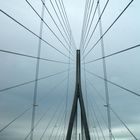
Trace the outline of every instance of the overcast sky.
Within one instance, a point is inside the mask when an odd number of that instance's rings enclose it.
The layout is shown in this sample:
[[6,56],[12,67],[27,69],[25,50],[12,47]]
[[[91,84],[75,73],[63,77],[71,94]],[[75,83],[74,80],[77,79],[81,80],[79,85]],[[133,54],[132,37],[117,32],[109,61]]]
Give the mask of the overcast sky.
[[[35,125],[46,111],[46,114],[35,129],[34,136],[34,140],[39,140],[48,124],[49,125],[49,126],[43,138],[43,140],[48,139],[51,135],[53,129],[53,135],[50,139],[62,139],[65,135],[71,109],[75,86],[75,65],[72,60],[70,60],[69,83],[68,80],[68,72],[64,72],[54,77],[38,81],[38,90]],[[140,10],[140,0],[135,0],[105,36],[104,38],[105,52],[106,55],[140,44],[140,18],[139,14]],[[115,56],[110,57],[106,59],[108,79],[116,83],[140,94],[140,54],[140,48],[137,48]],[[83,96],[85,100],[85,105],[88,105],[88,119],[91,136],[92,139],[97,136],[95,130],[99,131],[100,138],[103,139],[93,111],[91,110],[94,108],[97,117],[102,127],[106,139],[108,140],[108,131],[103,119],[102,118],[102,114],[107,124],[107,117],[106,113],[105,102],[101,99],[100,94],[105,99],[104,81],[86,73],[87,83],[85,86],[85,77],[83,69],[82,71],[82,82]],[[0,50],[4,50],[11,51],[34,56],[37,56],[38,44],[39,39],[24,29],[1,12],[0,13]],[[36,59],[0,52],[0,90],[9,87],[31,81],[35,79]],[[0,130],[4,127],[27,109],[32,107],[34,88],[34,82],[26,85],[1,92],[0,93]],[[140,140],[140,114],[139,110],[140,102],[140,98],[125,91],[109,84],[109,88],[110,104],[120,117],[127,125],[136,137]],[[6,12],[39,36],[40,19],[30,7],[25,0],[0,0],[0,9]],[[85,0],[64,0],[64,3],[72,31],[73,36],[76,43],[77,48],[79,48],[83,21],[84,16]],[[32,108],[31,109],[0,133],[0,140],[23,140],[28,134],[30,132]],[[130,1],[131,0],[110,0],[108,5],[102,18],[103,34],[111,24]],[[40,60],[39,78],[60,72],[68,70],[69,66],[68,64],[57,63]],[[134,139],[128,131],[115,116],[111,112],[112,127],[112,131],[116,140],[132,140]],[[41,58],[51,59],[68,63],[69,62],[68,58],[54,49],[42,42],[41,47]],[[42,38],[54,46],[59,50],[68,56],[70,55],[61,43],[44,24]],[[68,46],[63,37],[45,9],[44,20],[65,45]],[[103,77],[103,70],[102,61],[98,61],[86,65],[86,69]],[[98,44],[86,58],[85,62],[101,57],[101,46],[99,42]],[[50,0],[46,0],[46,5],[65,37],[66,37],[65,33],[51,5]],[[85,52],[86,54],[99,38],[99,26],[96,30]],[[42,5],[41,0],[29,0],[29,1],[40,15]],[[90,32],[91,33],[98,19],[98,14],[96,13]],[[100,0],[101,12],[107,0]],[[52,0],[57,11],[59,14],[55,0]],[[68,105],[66,109],[67,93],[68,93]],[[97,0],[95,0],[93,10],[97,2]],[[68,112],[65,120],[65,111]],[[52,118],[53,118],[50,126],[49,123]],[[75,59],[75,51],[74,54],[73,59]],[[68,83],[69,85],[68,92],[67,91]],[[87,94],[88,98],[86,101],[86,95]]]

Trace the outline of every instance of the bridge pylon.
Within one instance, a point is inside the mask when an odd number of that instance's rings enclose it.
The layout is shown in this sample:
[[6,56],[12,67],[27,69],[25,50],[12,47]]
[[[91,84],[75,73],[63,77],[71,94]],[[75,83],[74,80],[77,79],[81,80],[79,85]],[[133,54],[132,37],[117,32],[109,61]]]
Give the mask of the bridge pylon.
[[76,53],[76,79],[75,92],[73,102],[72,109],[71,111],[69,123],[67,133],[66,140],[72,140],[72,133],[74,126],[75,119],[77,124],[77,113],[78,103],[80,104],[81,114],[80,112],[81,116],[81,126],[82,140],[84,139],[85,140],[90,140],[90,136],[89,129],[87,121],[87,118],[85,108],[82,92],[81,83],[81,65],[80,54],[80,50],[77,50]]

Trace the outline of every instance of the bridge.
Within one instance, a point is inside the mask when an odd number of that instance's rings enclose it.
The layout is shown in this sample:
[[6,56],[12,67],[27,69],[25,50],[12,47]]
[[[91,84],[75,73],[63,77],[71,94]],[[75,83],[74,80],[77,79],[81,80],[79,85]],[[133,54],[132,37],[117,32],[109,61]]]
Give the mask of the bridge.
[[139,82],[140,84],[139,62],[140,42],[139,44],[140,28],[139,8],[140,2],[137,0],[119,0],[115,1],[111,0],[87,0],[83,1],[53,0],[24,0],[20,1],[16,0],[5,1],[0,1],[0,62],[1,66],[0,95],[0,140],[140,140],[140,114],[139,110],[140,102],[140,91]]

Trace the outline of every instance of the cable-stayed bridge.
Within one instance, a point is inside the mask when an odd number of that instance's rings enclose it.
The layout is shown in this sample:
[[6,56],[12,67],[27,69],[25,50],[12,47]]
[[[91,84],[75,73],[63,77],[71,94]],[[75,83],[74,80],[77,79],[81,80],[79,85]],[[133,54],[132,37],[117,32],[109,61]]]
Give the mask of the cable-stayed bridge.
[[[0,97],[0,140],[92,140],[140,140],[140,117],[139,108],[140,102],[139,75],[139,53],[140,49],[139,36],[139,29],[138,4],[140,4],[138,0],[115,1],[107,0],[94,0],[78,1],[74,2],[65,0],[25,0],[21,1],[15,0],[0,2],[1,39],[0,40],[1,76]],[[79,17],[83,17],[83,23],[79,26]],[[79,32],[80,34],[80,45],[77,43]],[[75,14],[74,7],[74,3],[77,3]],[[72,20],[72,16],[77,16],[77,19]],[[83,11],[79,11],[79,7],[83,7]]]

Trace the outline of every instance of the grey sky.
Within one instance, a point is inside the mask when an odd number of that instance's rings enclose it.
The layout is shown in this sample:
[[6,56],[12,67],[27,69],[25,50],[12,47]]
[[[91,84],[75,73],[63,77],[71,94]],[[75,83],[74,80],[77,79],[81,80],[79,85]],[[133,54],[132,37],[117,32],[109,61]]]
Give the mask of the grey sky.
[[[66,121],[66,125],[67,127],[74,92],[75,80],[75,65],[72,60],[71,65],[68,95],[68,112],[66,120],[64,119],[64,115],[67,91],[67,79],[68,73],[66,72],[55,77],[51,77],[45,80],[40,81],[38,85],[38,91],[37,102],[38,104],[35,124],[46,111],[48,112],[35,130],[34,136],[35,134],[34,140],[39,140],[47,125],[52,117],[55,116],[51,124],[47,130],[43,140],[48,138],[54,126],[55,126],[53,138],[54,140],[58,130],[63,130]],[[140,32],[140,18],[139,14],[140,2],[139,0],[135,0],[104,38],[105,50],[106,55],[135,45],[139,44]],[[128,52],[111,57],[106,59],[108,79],[132,90],[140,94],[139,82],[140,84],[140,60],[140,48],[137,48]],[[0,12],[0,49],[36,56],[38,47],[38,39]],[[35,72],[36,60],[19,56],[17,56],[0,52],[0,78],[0,90],[17,84],[26,82],[35,79]],[[0,92],[0,129],[4,127],[9,122],[13,120],[17,116],[32,105],[33,94],[34,90],[34,83],[31,84],[5,91],[6,92]],[[140,140],[140,115],[139,111],[140,101],[139,97],[132,95],[125,91],[109,84],[110,104],[137,137]],[[40,20],[26,2],[25,0],[0,0],[0,8],[16,19],[37,34],[39,33]],[[97,114],[96,114],[103,128],[104,134],[108,140],[108,131],[105,125],[99,110],[101,111],[106,121],[107,120],[105,104],[101,99],[99,93],[105,98],[104,82],[99,79],[88,74],[86,74],[87,78],[87,94],[89,98],[88,101],[89,106],[93,105]],[[79,48],[85,5],[85,0],[64,0],[64,2],[74,38],[77,46]],[[16,121],[12,125],[0,133],[0,140],[23,140],[30,131],[32,108],[25,115]],[[107,29],[119,14],[130,1],[131,0],[110,0],[107,8],[102,18],[103,32]],[[42,77],[69,69],[67,64],[52,63],[44,61],[40,61],[40,66],[39,77]],[[112,131],[116,139],[117,140],[133,140],[132,136],[129,133],[111,112],[112,127]],[[41,57],[51,59],[67,62],[69,62],[67,58],[44,43],[42,43]],[[42,37],[68,56],[69,54],[59,41],[56,38],[44,24]],[[102,61],[98,61],[98,62],[87,64],[86,69],[103,77]],[[44,18],[46,22],[60,39],[67,45],[57,28],[46,11]],[[93,51],[87,56],[85,61],[93,60],[101,56],[101,46],[100,42]],[[40,15],[41,13],[41,0],[29,0]],[[61,30],[63,30],[49,1],[46,0],[46,4]],[[85,53],[89,51],[90,47],[98,40],[99,36],[99,27],[98,27]],[[82,69],[82,79],[83,95],[86,99],[86,94],[84,76],[84,72]],[[99,132],[99,128],[96,121],[95,124],[89,122],[89,126],[91,131],[91,135],[94,135],[92,131],[95,126]],[[93,29],[96,23],[98,17],[97,13],[91,29]],[[106,0],[100,0],[102,10]],[[89,114],[89,120],[93,119],[91,113],[91,108]],[[60,140],[65,135],[60,131]],[[61,118],[56,125],[55,123],[57,118]],[[102,140],[101,132],[99,134]],[[59,84],[59,87],[54,87]],[[56,111],[56,117],[54,114]],[[95,87],[94,89],[91,84]]]

